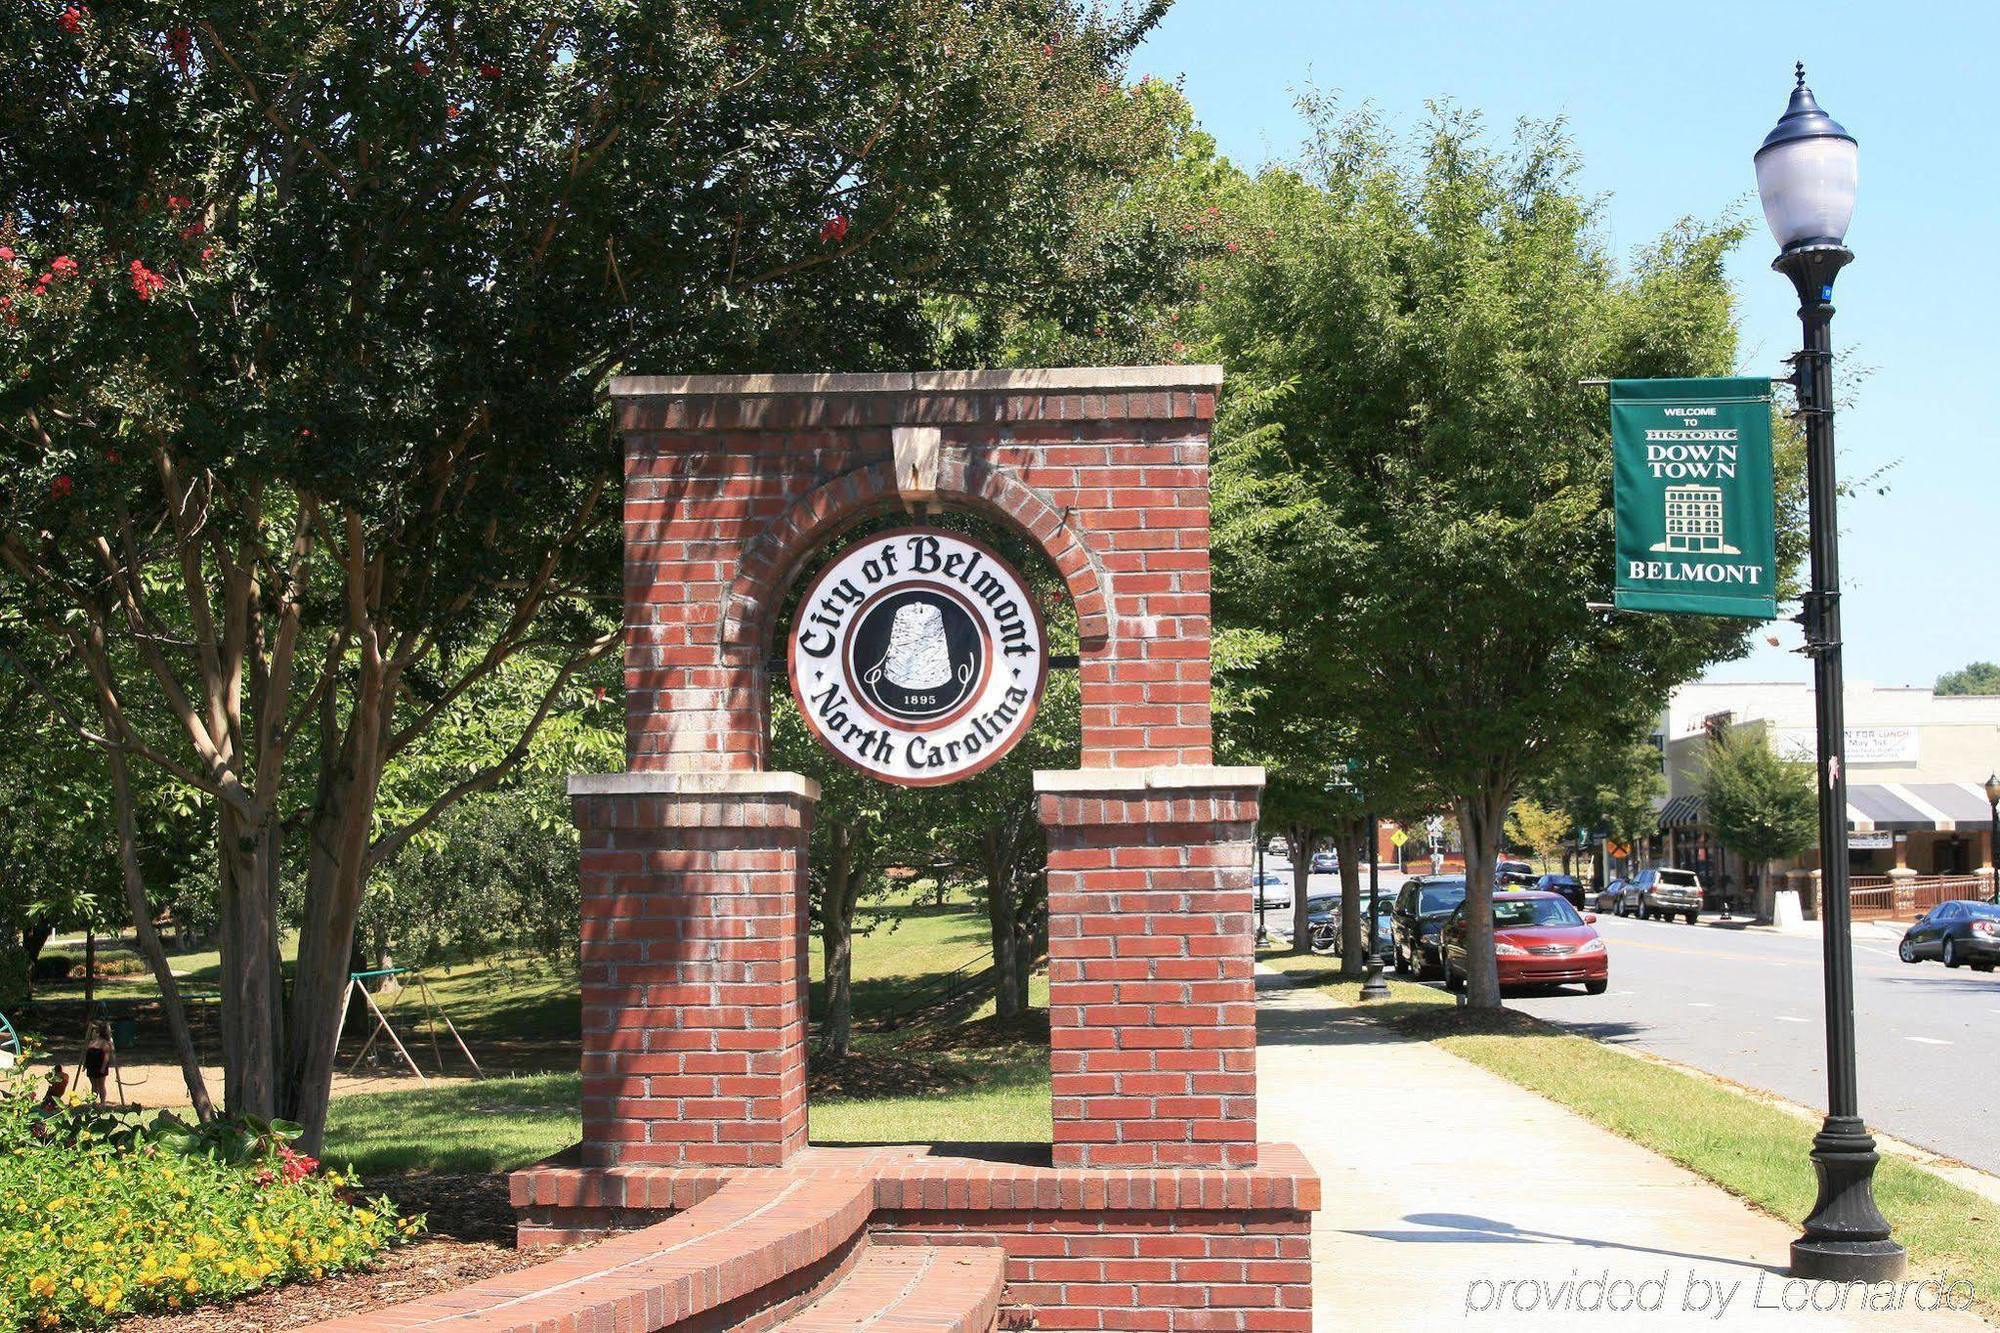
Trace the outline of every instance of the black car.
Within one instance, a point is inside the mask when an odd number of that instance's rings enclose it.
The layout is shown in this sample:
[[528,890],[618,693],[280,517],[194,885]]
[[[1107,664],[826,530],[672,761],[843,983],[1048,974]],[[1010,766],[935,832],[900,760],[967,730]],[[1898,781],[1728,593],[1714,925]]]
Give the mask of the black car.
[[1467,881],[1463,875],[1450,876],[1421,876],[1408,879],[1398,893],[1392,917],[1392,960],[1397,973],[1425,978],[1441,972],[1442,958],[1439,948],[1439,932],[1445,919],[1467,896]]
[[1977,972],[1992,972],[2000,958],[2000,905],[1972,900],[1950,900],[1938,905],[1910,926],[1898,947],[1899,958],[1906,963],[1916,963],[1928,958],[1939,958],[1949,969],[1969,964]]
[[1575,877],[1565,874],[1543,874],[1531,886],[1538,891],[1557,893],[1580,911],[1584,909],[1585,890],[1583,886]]

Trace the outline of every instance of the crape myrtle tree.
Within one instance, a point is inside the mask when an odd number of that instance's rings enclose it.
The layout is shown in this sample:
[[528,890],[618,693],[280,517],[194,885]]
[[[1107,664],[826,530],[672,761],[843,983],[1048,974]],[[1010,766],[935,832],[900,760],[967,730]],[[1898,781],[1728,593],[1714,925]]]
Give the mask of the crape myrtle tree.
[[1610,699],[1656,710],[1672,686],[1742,649],[1742,622],[1667,616],[1599,618],[1585,602],[1608,601],[1612,559],[1608,425],[1602,391],[1578,386],[1583,377],[1722,374],[1732,367],[1736,338],[1723,260],[1743,228],[1682,221],[1622,273],[1605,252],[1594,208],[1575,183],[1580,164],[1558,126],[1524,126],[1511,146],[1496,146],[1472,113],[1436,107],[1408,145],[1370,118],[1307,99],[1315,134],[1301,167],[1266,171],[1243,200],[1250,239],[1212,300],[1213,340],[1241,386],[1263,398],[1255,423],[1275,428],[1253,464],[1320,509],[1338,547],[1301,551],[1337,621],[1337,664],[1381,753],[1409,763],[1456,808],[1467,856],[1471,1003],[1499,1004],[1489,903],[1506,810],[1569,735],[1596,725]]
[[[128,767],[148,764],[201,793],[213,809],[226,1107],[302,1121],[311,1146],[322,1129],[355,924],[370,874],[465,798],[501,783],[578,680],[616,641],[617,451],[601,392],[614,371],[866,369],[933,363],[944,343],[935,303],[941,296],[1033,314],[1137,302],[1190,232],[1104,207],[1170,131],[1158,99],[1123,94],[1120,62],[1165,5],[1109,14],[1064,0],[1003,0],[975,6],[715,0],[442,6],[387,2],[94,5],[25,1],[0,29],[9,87],[0,126],[0,589],[80,733]],[[546,664],[545,689],[509,746],[384,812],[382,776],[479,683],[522,654]],[[295,975],[279,968],[278,888],[289,855],[305,879]],[[1078,262],[1093,247],[1119,254],[1119,264]]]
[[1702,780],[1707,819],[1719,842],[1759,871],[1754,909],[1757,920],[1768,923],[1773,917],[1774,888],[1769,870],[1772,861],[1799,855],[1814,846],[1819,831],[1815,766],[1781,757],[1773,751],[1762,726],[1720,727],[1713,730],[1707,746]]

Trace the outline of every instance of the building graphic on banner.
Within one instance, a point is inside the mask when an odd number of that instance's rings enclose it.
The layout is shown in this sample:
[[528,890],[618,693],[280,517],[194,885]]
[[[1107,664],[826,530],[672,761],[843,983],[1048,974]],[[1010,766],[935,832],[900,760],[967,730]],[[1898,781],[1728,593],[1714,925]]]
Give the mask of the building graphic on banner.
[[1664,496],[1665,520],[1664,539],[1650,548],[1653,552],[1739,554],[1741,550],[1725,541],[1723,492],[1720,487],[1691,485],[1666,488]]

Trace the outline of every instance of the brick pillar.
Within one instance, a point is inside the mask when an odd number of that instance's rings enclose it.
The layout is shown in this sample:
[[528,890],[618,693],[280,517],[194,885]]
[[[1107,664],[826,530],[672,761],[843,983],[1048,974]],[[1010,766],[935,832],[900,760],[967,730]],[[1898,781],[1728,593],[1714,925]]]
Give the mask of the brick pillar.
[[1148,769],[1041,772],[1036,775],[1041,817],[1049,836],[1050,1007],[1055,1165],[1090,1167],[1254,1166],[1256,1158],[1254,970],[1251,875],[1262,769],[1177,766]]
[[807,912],[806,855],[817,784],[795,773],[632,773],[572,776],[569,789],[581,835],[582,1103],[585,1165],[778,1165],[806,1145]]

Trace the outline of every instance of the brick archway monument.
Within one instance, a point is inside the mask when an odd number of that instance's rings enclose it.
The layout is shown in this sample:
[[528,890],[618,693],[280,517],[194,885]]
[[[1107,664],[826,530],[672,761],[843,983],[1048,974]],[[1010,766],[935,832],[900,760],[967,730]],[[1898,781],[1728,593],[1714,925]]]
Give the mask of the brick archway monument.
[[[1213,764],[1210,666],[1209,443],[1219,368],[1175,366],[919,374],[622,378],[611,389],[624,452],[626,772],[571,780],[582,843],[583,1142],[578,1154],[516,1175],[524,1243],[639,1225],[759,1169],[876,1172],[872,1228],[915,1236],[970,1232],[1006,1247],[1009,1299],[1049,1326],[1292,1328],[1308,1321],[1307,1219],[1319,1187],[1296,1150],[1258,1142],[1250,879],[1262,770]],[[1082,767],[1035,776],[1050,847],[1049,910],[1053,1150],[1041,1160],[808,1147],[806,1092],[808,953],[806,849],[818,789],[801,775],[767,770],[771,671],[783,599],[809,558],[852,523],[881,512],[938,507],[979,512],[1031,537],[1064,578],[1079,621]],[[1105,1309],[1201,1309],[1203,1318],[1094,1323]],[[1070,1292],[1061,1263],[1094,1254],[1094,1290]],[[1221,1270],[1176,1269],[1227,1255],[1236,1284]],[[1098,1238],[1098,1247],[1048,1242],[1049,1234]]]

